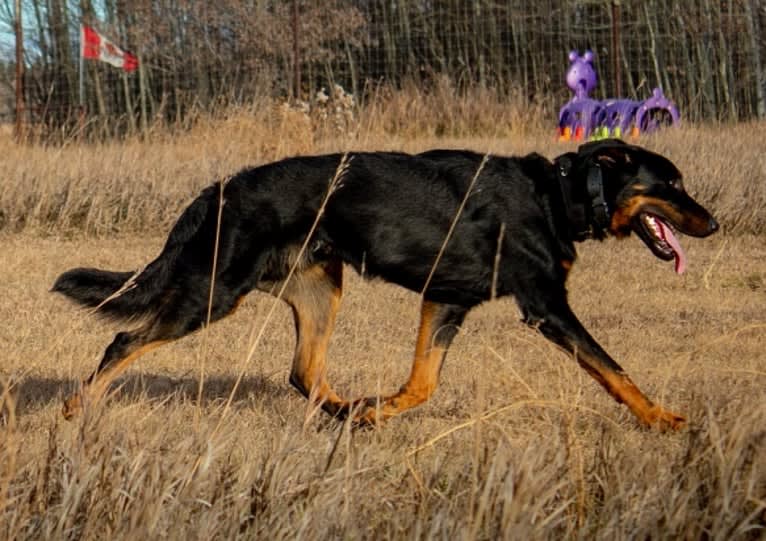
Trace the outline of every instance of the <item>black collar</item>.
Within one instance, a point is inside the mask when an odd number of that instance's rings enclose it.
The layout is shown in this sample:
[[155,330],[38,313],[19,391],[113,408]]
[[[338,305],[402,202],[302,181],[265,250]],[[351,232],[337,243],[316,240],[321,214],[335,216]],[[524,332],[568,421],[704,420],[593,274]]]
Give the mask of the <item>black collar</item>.
[[590,238],[603,238],[609,226],[611,217],[609,208],[605,198],[602,168],[597,164],[593,164],[589,167],[585,186],[578,185],[571,175],[573,164],[570,158],[566,156],[561,156],[556,160],[557,178],[570,230],[573,240],[580,241]]
[[592,223],[600,234],[606,231],[609,226],[610,220],[610,212],[605,199],[602,169],[599,164],[594,164],[588,169],[587,184],[587,191],[591,202],[592,218]]

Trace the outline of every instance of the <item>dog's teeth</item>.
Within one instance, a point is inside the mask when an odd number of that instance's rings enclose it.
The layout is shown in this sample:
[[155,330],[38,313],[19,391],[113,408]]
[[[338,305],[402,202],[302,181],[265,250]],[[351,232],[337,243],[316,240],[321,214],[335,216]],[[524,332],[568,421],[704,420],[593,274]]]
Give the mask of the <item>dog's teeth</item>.
[[647,225],[651,230],[656,237],[660,237],[660,230],[655,218],[653,216],[646,214],[645,217],[645,221]]

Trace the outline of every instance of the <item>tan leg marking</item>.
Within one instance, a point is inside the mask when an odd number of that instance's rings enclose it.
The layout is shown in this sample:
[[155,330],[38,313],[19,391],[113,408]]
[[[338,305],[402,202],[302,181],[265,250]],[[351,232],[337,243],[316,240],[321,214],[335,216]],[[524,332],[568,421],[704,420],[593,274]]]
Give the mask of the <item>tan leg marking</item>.
[[598,359],[593,359],[589,362],[585,362],[582,354],[578,352],[578,360],[590,375],[595,379],[620,403],[624,403],[643,425],[662,430],[670,429],[678,430],[684,427],[687,420],[681,416],[669,411],[654,403],[644,395],[626,373],[611,370],[607,368],[600,368],[601,364]]
[[103,396],[111,383],[125,371],[132,362],[142,355],[170,341],[168,340],[159,340],[143,345],[122,359],[113,362],[103,371],[96,374],[92,381],[87,380],[83,383],[81,391],[71,396],[65,400],[62,412],[65,419],[70,419],[80,412],[84,404],[91,406],[96,405]]
[[374,424],[397,415],[418,405],[428,400],[437,387],[439,374],[446,351],[446,347],[434,344],[434,339],[439,329],[435,327],[439,320],[435,317],[439,305],[425,301],[422,307],[420,325],[416,344],[415,355],[408,380],[398,393],[381,400],[379,406],[370,398],[365,401],[367,406],[356,416],[355,421],[361,424]]
[[322,404],[323,409],[333,415],[347,411],[349,404],[338,396],[332,389],[326,380],[326,355],[334,325],[342,294],[342,263],[337,260],[320,265],[314,266],[294,276],[284,293],[284,300],[293,308],[296,330],[296,348],[289,381],[305,396],[314,402]]

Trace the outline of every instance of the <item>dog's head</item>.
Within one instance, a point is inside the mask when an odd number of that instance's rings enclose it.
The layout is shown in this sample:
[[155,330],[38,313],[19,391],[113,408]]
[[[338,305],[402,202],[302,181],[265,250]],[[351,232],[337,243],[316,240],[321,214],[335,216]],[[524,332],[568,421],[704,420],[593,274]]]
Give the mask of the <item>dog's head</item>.
[[719,229],[718,224],[709,212],[688,195],[684,189],[681,173],[671,161],[660,155],[635,145],[630,145],[614,138],[582,145],[574,158],[579,178],[588,180],[588,196],[592,203],[594,178],[600,175],[603,186],[603,197],[607,210],[604,222],[605,233],[624,238],[634,231],[657,257],[664,260],[675,260],[677,273],[685,270],[685,257],[674,231],[696,237],[706,237]]

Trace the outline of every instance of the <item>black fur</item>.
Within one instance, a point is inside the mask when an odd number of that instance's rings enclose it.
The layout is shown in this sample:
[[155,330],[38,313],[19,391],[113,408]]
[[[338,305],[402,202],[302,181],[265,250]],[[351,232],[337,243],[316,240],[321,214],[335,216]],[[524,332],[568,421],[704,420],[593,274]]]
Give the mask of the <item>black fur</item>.
[[[578,356],[578,361],[619,400],[626,401],[643,422],[652,423],[649,402],[631,404],[624,388],[611,381],[623,372],[582,327],[567,304],[566,275],[576,255],[574,244],[587,232],[589,237],[624,236],[637,226],[642,205],[651,205],[651,212],[687,234],[706,236],[718,228],[711,216],[673,183],[681,175],[669,160],[652,152],[614,140],[583,146],[552,161],[534,153],[524,157],[488,157],[469,195],[467,193],[485,156],[470,151],[436,150],[417,155],[387,152],[348,154],[348,166],[331,187],[343,157],[339,154],[292,158],[244,171],[203,191],[177,221],[160,255],[135,278],[135,286],[103,304],[100,311],[119,320],[148,315],[153,322],[137,333],[121,333],[90,380],[147,342],[178,338],[202,326],[206,317],[219,211],[221,220],[212,311],[213,321],[230,313],[242,297],[255,288],[273,292],[295,264],[297,276],[313,268],[325,269],[322,280],[311,282],[315,292],[340,291],[340,263],[423,294],[424,302],[446,307],[435,311],[439,320],[460,322],[468,309],[495,296],[514,295],[528,323],[537,326],[546,337]],[[65,272],[52,289],[86,306],[97,306],[120,288],[134,273],[79,269]],[[599,168],[612,222],[605,227],[596,227],[586,180],[595,165]],[[307,307],[297,291],[289,301],[296,312],[296,328],[300,330],[300,317],[317,320],[314,327],[325,328],[323,303]],[[297,255],[315,221],[317,225],[299,261]],[[295,383],[307,395],[310,384]],[[447,234],[464,203],[451,236]],[[438,343],[446,350],[451,338]],[[223,206],[218,205],[223,186]]]
[[188,244],[198,233],[204,222],[211,219],[211,210],[215,210],[214,202],[219,190],[219,185],[205,189],[183,213],[174,226],[160,255],[135,277],[135,287],[129,288],[104,304],[105,300],[120,290],[127,280],[134,276],[135,271],[108,271],[90,268],[80,268],[72,269],[62,274],[53,285],[52,291],[62,294],[85,306],[94,308],[100,305],[98,313],[117,320],[127,320],[141,317],[157,310],[162,295],[171,280],[176,269],[176,263],[184,249],[189,250]]

